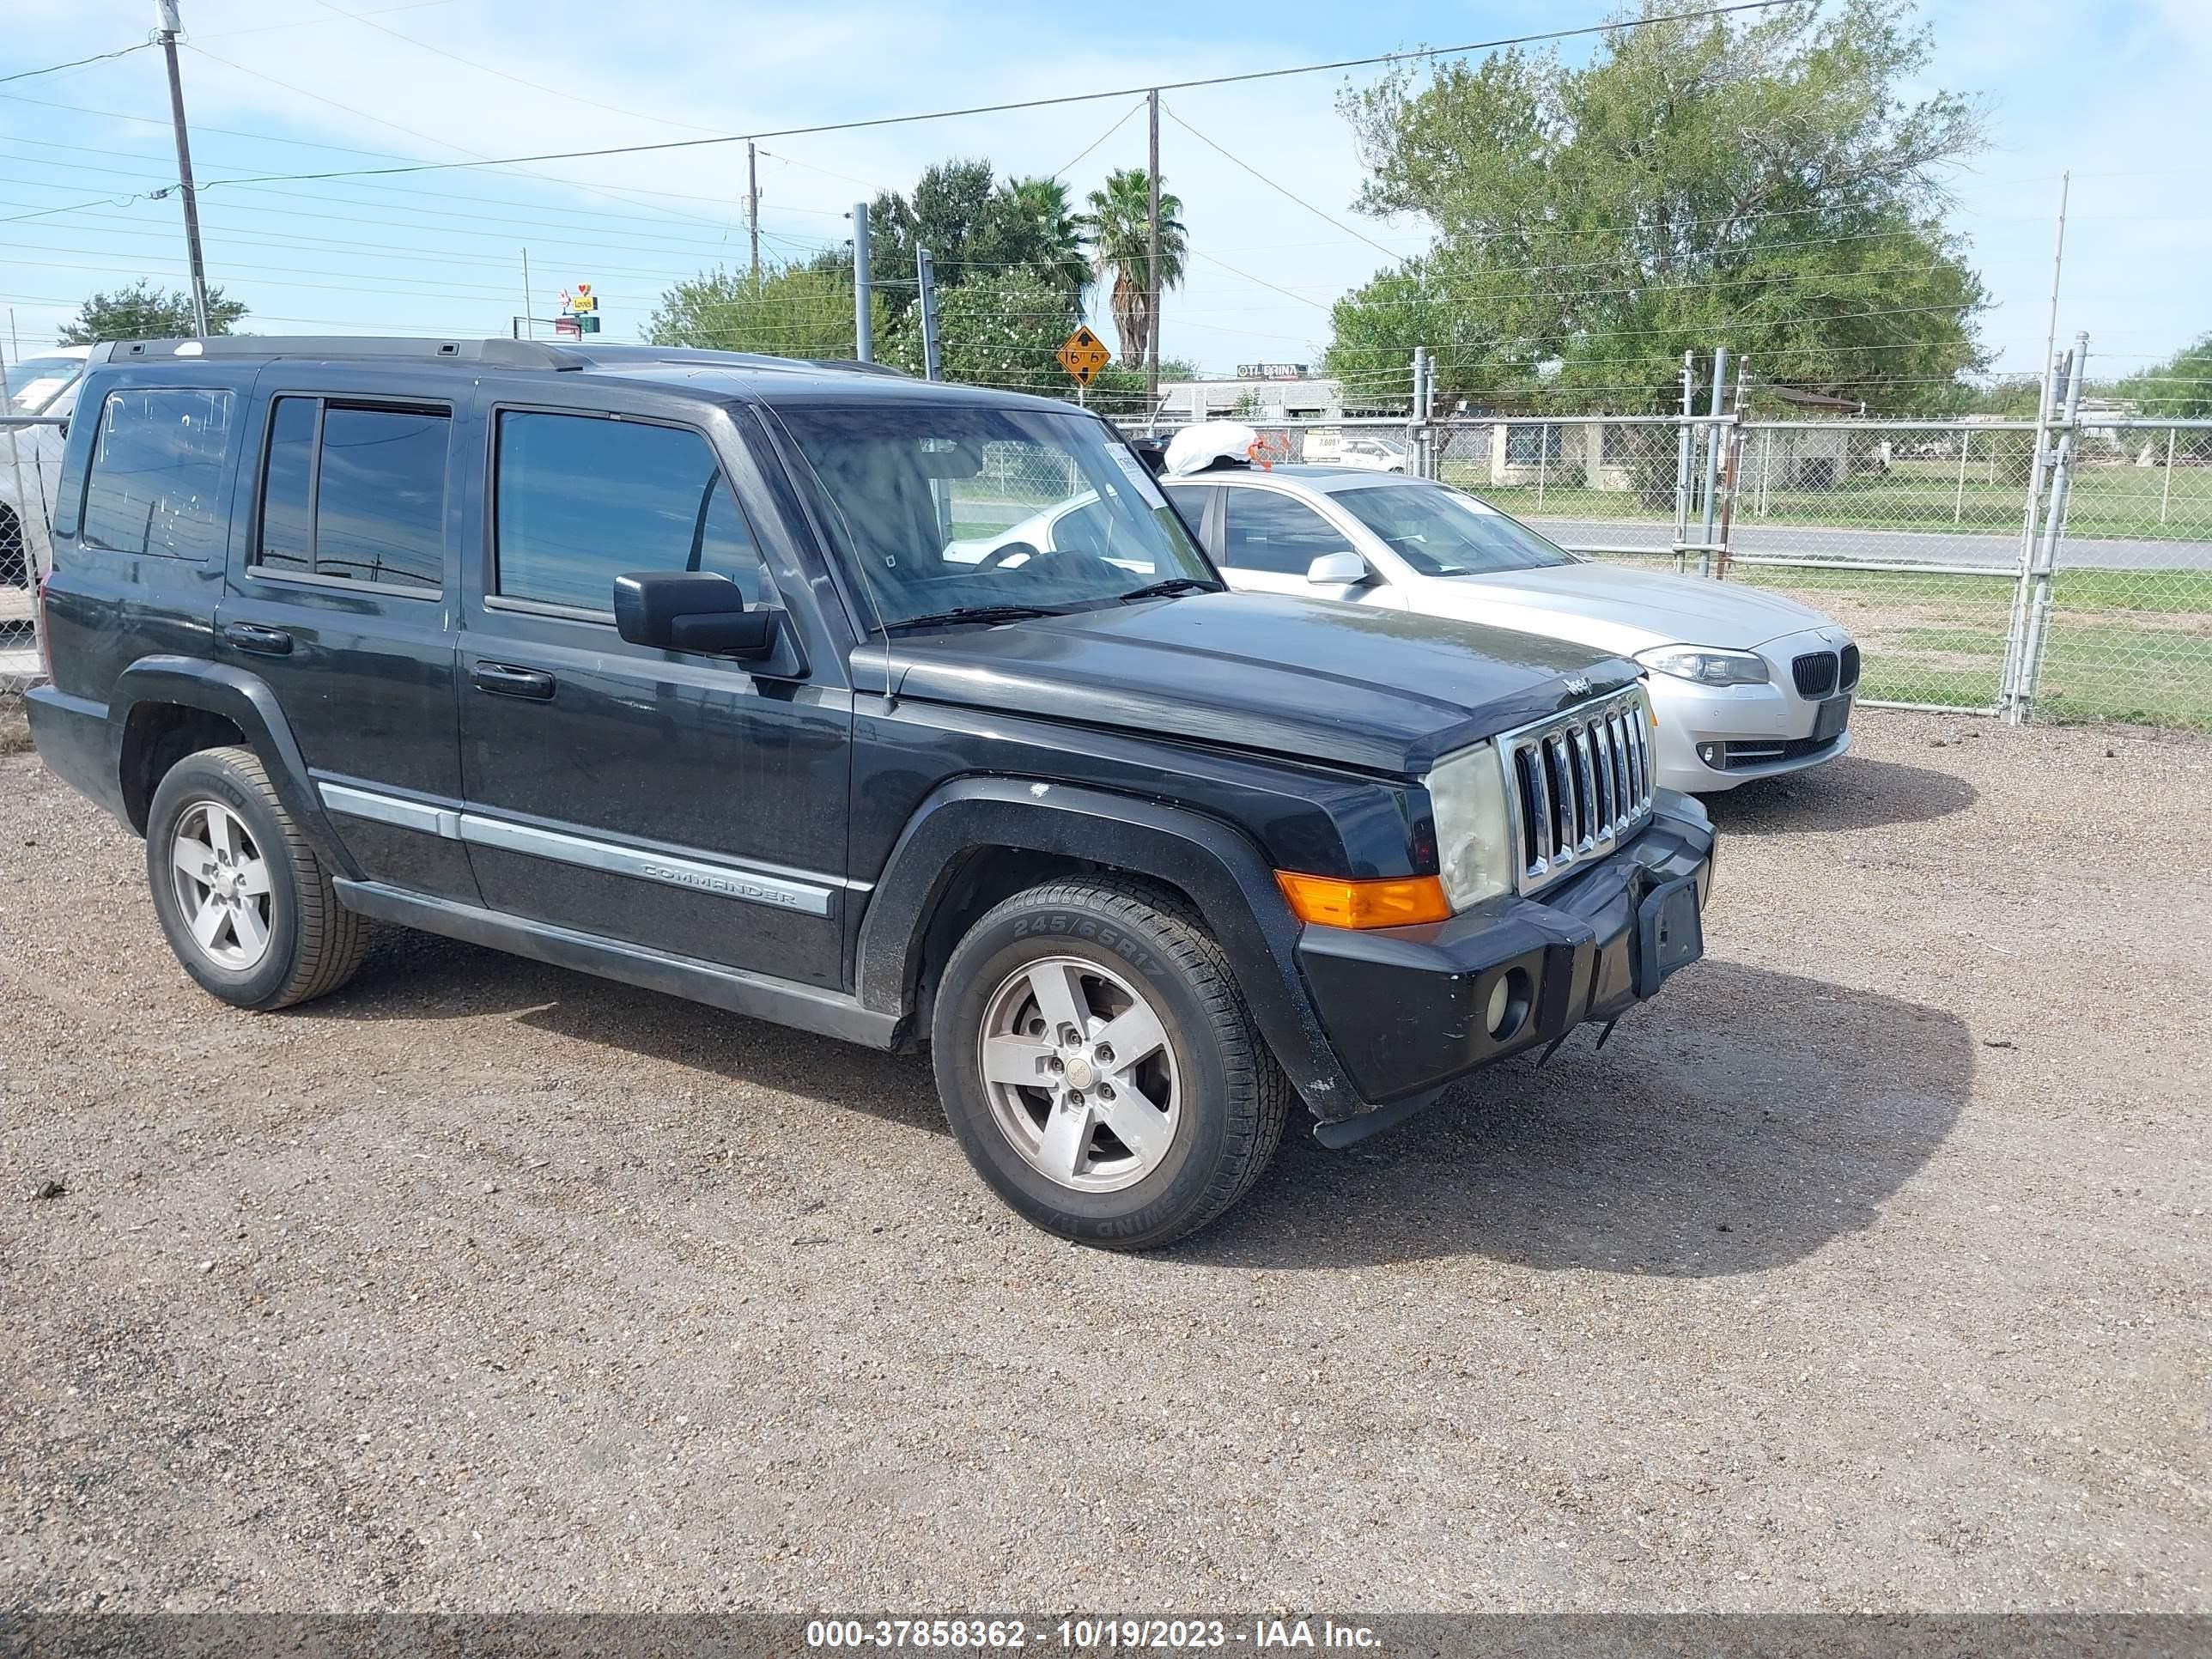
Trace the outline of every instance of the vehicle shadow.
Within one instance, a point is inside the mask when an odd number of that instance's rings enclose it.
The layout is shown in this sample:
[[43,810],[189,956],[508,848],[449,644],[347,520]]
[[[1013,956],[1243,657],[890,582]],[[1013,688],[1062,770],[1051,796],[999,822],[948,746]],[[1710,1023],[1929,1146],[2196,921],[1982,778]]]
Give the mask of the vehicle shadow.
[[838,1109],[857,1109],[896,1123],[949,1135],[927,1055],[894,1055],[441,936],[383,927],[357,978],[340,995],[310,1004],[300,1015],[367,1020],[504,1018],[596,1048],[685,1067],[713,1079],[788,1093]]
[[1853,830],[1931,821],[1971,807],[1980,799],[1978,792],[1963,779],[1942,770],[1847,756],[1814,772],[1751,781],[1732,791],[1699,798],[1724,836]]
[[[1425,1114],[1354,1148],[1332,1152],[1311,1140],[1308,1116],[1295,1104],[1281,1154],[1255,1190],[1222,1221],[1173,1252],[1185,1261],[1243,1267],[1328,1268],[1474,1255],[1532,1267],[1682,1277],[1718,1276],[1781,1267],[1868,1225],[1942,1143],[1969,1097],[1975,1049],[1964,1024],[1945,1011],[1811,979],[1709,958],[1671,980],[1665,996],[1628,1017],[1601,1053],[1595,1027],[1577,1030],[1547,1067],[1524,1057],[1478,1075]],[[313,1006],[316,1017],[376,1019],[508,1018],[599,1050],[669,1063],[734,1084],[767,1088],[940,1134],[946,1131],[927,1057],[881,1054],[447,939],[394,933],[384,938],[349,992]]]
[[1943,1011],[1798,976],[1709,959],[1670,981],[1666,996],[1626,1018],[1601,1053],[1592,1027],[1576,1032],[1547,1067],[1524,1058],[1480,1074],[1402,1126],[1342,1152],[1321,1148],[1296,1118],[1275,1166],[1236,1211],[1176,1252],[1187,1260],[1241,1267],[1329,1268],[1474,1255],[1528,1267],[1681,1277],[1723,1276],[1781,1267],[1874,1222],[1885,1202],[1929,1159],[1965,1106],[1972,1078],[1974,1045],[1962,1022]]

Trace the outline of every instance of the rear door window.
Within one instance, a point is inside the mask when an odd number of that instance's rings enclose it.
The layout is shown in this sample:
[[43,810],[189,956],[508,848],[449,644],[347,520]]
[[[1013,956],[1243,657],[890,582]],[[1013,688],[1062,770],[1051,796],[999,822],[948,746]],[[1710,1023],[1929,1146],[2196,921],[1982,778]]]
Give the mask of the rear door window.
[[228,389],[127,387],[111,392],[103,402],[85,488],[81,535],[87,544],[115,551],[199,560],[220,555],[227,540],[227,520],[220,496],[232,427],[234,396]]
[[356,404],[301,396],[277,398],[271,411],[255,564],[266,573],[301,574],[431,595],[442,588],[445,511],[451,420],[442,407]]

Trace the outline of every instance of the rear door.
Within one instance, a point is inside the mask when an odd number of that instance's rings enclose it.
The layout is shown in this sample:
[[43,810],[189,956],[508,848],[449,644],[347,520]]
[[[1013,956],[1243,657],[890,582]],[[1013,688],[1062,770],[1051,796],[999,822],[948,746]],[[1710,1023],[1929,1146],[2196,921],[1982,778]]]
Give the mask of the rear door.
[[251,518],[215,628],[217,659],[258,675],[272,687],[338,834],[370,879],[471,902],[476,886],[464,850],[447,834],[461,795],[454,686],[457,532],[465,494],[454,466],[456,427],[466,419],[454,380],[443,374],[398,374],[391,368],[276,362],[259,376],[241,472],[239,510]]
[[613,579],[624,572],[710,571],[730,577],[751,603],[789,606],[789,544],[753,458],[725,410],[655,397],[603,384],[581,387],[573,405],[547,400],[563,388],[532,389],[529,402],[492,400],[488,425],[489,498],[476,525],[486,544],[469,562],[471,584],[459,677],[467,808],[461,826],[486,903],[504,913],[697,959],[826,987],[842,986],[851,698],[827,652],[815,652],[811,671],[631,645],[617,634],[611,611]]

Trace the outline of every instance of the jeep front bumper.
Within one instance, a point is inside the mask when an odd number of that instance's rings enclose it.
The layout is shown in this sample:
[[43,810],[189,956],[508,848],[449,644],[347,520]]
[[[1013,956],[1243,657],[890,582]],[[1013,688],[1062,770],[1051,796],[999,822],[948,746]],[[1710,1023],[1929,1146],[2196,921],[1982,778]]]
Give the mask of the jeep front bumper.
[[1298,963],[1331,1046],[1368,1108],[1425,1103],[1447,1084],[1504,1057],[1551,1042],[1586,1020],[1611,1021],[1656,993],[1665,977],[1703,952],[1698,923],[1710,884],[1715,836],[1709,817],[1692,798],[1663,789],[1656,793],[1651,822],[1616,853],[1533,898],[1510,896],[1485,903],[1443,923],[1366,932],[1307,926],[1297,945]]

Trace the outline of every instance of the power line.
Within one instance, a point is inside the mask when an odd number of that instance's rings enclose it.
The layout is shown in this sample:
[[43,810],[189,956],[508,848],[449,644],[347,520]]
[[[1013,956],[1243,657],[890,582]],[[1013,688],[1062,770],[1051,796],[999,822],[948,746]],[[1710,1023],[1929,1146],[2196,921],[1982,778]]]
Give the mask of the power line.
[[117,58],[150,46],[154,43],[149,39],[126,47],[62,64],[40,69],[21,71],[0,76],[0,84],[35,77],[92,64]]
[[1165,107],[1170,119],[1238,167],[1307,211],[1398,261],[1413,257],[1391,248],[1374,238],[1342,222],[1251,166],[1191,125],[1170,107]]
[[314,0],[316,3],[341,18],[357,22],[394,39],[462,65],[528,88],[603,112],[698,132],[711,132],[714,130],[605,104],[532,81],[445,50],[370,20],[373,14],[350,13],[326,0]]
[[1689,12],[1624,19],[1437,48],[1421,48],[1355,58],[1072,94],[1065,94],[903,115],[873,118],[682,140],[664,141],[458,162],[421,162],[398,167],[262,176],[211,182],[228,185],[300,181],[463,169],[483,166],[509,166],[655,152],[906,125],[1255,82],[1388,64],[1403,63],[1564,40],[1660,24],[1697,21],[1798,3],[1802,0],[1736,0],[1733,3]]

